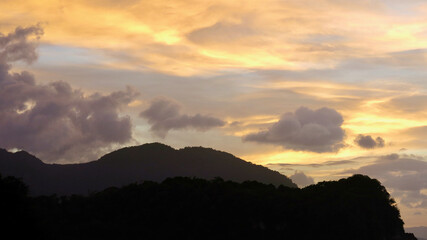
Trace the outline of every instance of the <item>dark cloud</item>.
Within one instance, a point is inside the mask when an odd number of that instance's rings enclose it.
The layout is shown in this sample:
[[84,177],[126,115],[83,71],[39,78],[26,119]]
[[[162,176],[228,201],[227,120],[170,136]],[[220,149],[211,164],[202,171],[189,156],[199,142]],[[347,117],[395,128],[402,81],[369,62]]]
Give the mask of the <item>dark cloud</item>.
[[393,153],[394,154],[390,154],[379,157],[379,159],[386,160],[395,160],[399,159],[400,155],[399,157],[399,154]]
[[314,184],[314,180],[313,178],[306,175],[303,172],[299,171],[295,171],[295,173],[291,176],[290,177],[291,180],[300,187],[304,187],[309,185]]
[[360,134],[355,138],[354,142],[360,147],[367,149],[380,148],[384,147],[385,142],[383,138],[379,137],[378,136],[375,140],[373,137],[369,135],[364,135]]
[[130,102],[138,93],[129,87],[126,91],[119,91],[106,95],[98,93],[87,96],[81,91],[72,88],[68,83],[59,81],[44,85],[38,84],[30,73],[26,72],[16,73],[11,73],[9,62],[23,60],[29,62],[34,61],[37,57],[35,50],[35,43],[29,42],[31,37],[38,38],[43,31],[38,26],[26,28],[18,28],[12,33],[0,36],[0,147],[9,149],[13,148],[24,149],[39,156],[43,159],[49,161],[55,161],[63,159],[78,161],[92,160],[101,150],[109,147],[113,144],[123,144],[132,138],[130,117],[119,115],[120,108]]
[[192,116],[180,113],[180,105],[172,100],[164,99],[157,99],[152,101],[148,109],[140,113],[140,116],[148,120],[151,125],[151,129],[156,135],[160,137],[165,138],[169,130],[176,129],[194,129],[200,131],[204,131],[216,127],[224,126],[225,122],[219,119],[214,117],[197,114]]
[[316,167],[314,168],[329,166],[334,166],[341,165],[352,164],[356,162],[357,161],[349,160],[340,160],[336,161],[328,161],[321,163],[303,164],[298,164],[282,163],[278,163],[266,164],[268,165],[272,165],[284,167],[304,166],[311,167]]
[[17,27],[14,32],[4,35],[0,32],[0,62],[3,64],[10,62],[19,60],[23,60],[29,63],[33,62],[37,59],[37,55],[36,51],[37,43],[36,41],[29,41],[30,38],[39,39],[42,34],[43,36],[43,29],[39,25],[26,28]]
[[279,121],[271,126],[269,129],[247,135],[242,139],[245,141],[251,141],[271,144],[280,145],[288,149],[318,152],[332,152],[337,151],[341,148],[344,147],[343,140],[345,132],[341,127],[343,119],[340,113],[333,109],[329,108],[321,108],[316,110],[312,110],[305,107],[301,107],[294,112],[296,113],[289,112],[282,115]]
[[389,189],[393,192],[393,196],[402,199],[400,203],[412,208],[427,208],[427,195],[421,191],[427,188],[427,163],[424,158],[410,155],[406,155],[390,154],[382,157],[378,157],[377,160],[370,164],[362,167],[356,170],[348,170],[343,173],[357,174],[355,173],[365,174],[378,179]]

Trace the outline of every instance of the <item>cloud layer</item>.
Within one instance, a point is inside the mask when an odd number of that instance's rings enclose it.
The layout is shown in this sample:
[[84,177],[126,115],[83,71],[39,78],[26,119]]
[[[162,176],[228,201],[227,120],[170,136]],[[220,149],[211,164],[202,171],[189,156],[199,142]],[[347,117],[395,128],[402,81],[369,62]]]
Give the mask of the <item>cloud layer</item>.
[[308,176],[303,173],[305,172],[298,171],[294,171],[296,172],[292,175],[290,177],[291,180],[299,186],[297,187],[304,187],[309,185],[314,184],[314,180],[313,178]]
[[381,148],[384,147],[385,142],[383,138],[379,137],[375,138],[375,140],[372,136],[368,135],[365,135],[359,134],[355,139],[354,141],[359,147],[367,149]]
[[152,101],[148,109],[140,113],[140,117],[147,119],[151,125],[151,129],[158,137],[165,138],[169,130],[186,129],[194,129],[198,131],[205,131],[212,128],[224,126],[225,122],[220,119],[214,117],[198,114],[194,115],[180,114],[180,105],[172,100],[164,99],[157,99]]
[[[46,41],[71,46],[94,48],[100,48],[114,52],[120,47],[124,58],[116,58],[121,63],[114,66],[146,70],[146,68],[179,75],[189,75],[240,68],[277,69],[296,69],[301,70],[313,67],[323,69],[329,69],[349,57],[357,58],[377,56],[389,59],[386,64],[396,64],[395,56],[387,56],[386,53],[426,47],[422,32],[425,22],[423,10],[424,4],[393,1],[363,1],[359,2],[328,0],[318,0],[316,5],[308,1],[294,0],[281,1],[267,0],[262,2],[232,1],[218,0],[214,2],[198,1],[179,1],[159,0],[154,2],[133,0],[118,4],[110,1],[88,1],[76,0],[71,3],[65,4],[60,1],[28,0],[16,4],[16,0],[1,0],[0,8],[4,10],[0,20],[6,28],[10,23],[26,25],[36,22],[48,22],[47,28],[49,32]],[[396,9],[406,9],[414,19],[410,23],[401,18],[389,14]],[[143,67],[136,66],[135,62],[145,62]],[[411,54],[405,54],[406,58],[413,58]],[[169,11],[164,11],[166,5]],[[369,24],[375,22],[375,26]]]
[[332,152],[337,151],[344,146],[343,141],[345,133],[341,126],[343,122],[343,117],[336,110],[329,108],[321,108],[316,110],[312,110],[302,106],[293,113],[289,112],[282,115],[279,121],[266,130],[244,136],[243,140],[264,143],[279,145],[283,146],[284,148],[302,151],[323,152]]
[[393,192],[393,196],[400,199],[400,203],[410,208],[420,208],[427,209],[427,163],[423,158],[412,155],[404,155],[393,154],[385,156],[379,158],[373,163],[355,170],[350,170],[345,173],[357,173],[366,174],[372,177],[377,178],[388,188],[390,188]]
[[13,148],[24,149],[33,153],[48,161],[58,161],[62,159],[81,161],[93,160],[92,158],[104,148],[108,148],[113,144],[122,144],[132,139],[131,129],[132,125],[129,117],[119,115],[119,109],[130,102],[137,94],[133,89],[129,88],[125,91],[117,91],[107,95],[96,93],[86,96],[80,91],[72,88],[68,83],[59,81],[44,85],[38,84],[29,72],[14,73],[10,72],[10,62],[20,60],[32,62],[37,58],[35,41],[29,41],[30,38],[37,39],[43,32],[41,28],[37,27],[17,28],[14,32],[7,35],[0,35],[0,147],[9,149]]

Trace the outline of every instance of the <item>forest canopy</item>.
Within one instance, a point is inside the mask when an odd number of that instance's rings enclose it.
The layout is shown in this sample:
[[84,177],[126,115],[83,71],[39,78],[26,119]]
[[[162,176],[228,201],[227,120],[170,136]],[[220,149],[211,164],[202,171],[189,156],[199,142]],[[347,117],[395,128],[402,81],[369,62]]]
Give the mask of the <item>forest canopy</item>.
[[233,239],[365,239],[415,239],[412,235],[404,233],[403,222],[395,202],[380,182],[363,175],[356,175],[337,181],[322,182],[302,189],[270,185],[252,181],[238,183],[217,178],[212,180],[182,177],[170,178],[160,183],[148,181],[139,184],[135,183],[119,188],[113,187],[87,195],[27,197],[27,187],[16,178],[11,177],[1,178],[0,187],[3,203],[1,207],[5,218],[10,219],[8,231],[16,225],[32,231],[12,232],[16,235],[28,235],[35,239]]

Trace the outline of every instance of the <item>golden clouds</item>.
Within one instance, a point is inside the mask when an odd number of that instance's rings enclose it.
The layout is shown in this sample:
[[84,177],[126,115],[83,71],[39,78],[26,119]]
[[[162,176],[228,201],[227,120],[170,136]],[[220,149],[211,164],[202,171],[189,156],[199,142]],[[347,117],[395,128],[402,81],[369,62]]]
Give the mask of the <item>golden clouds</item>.
[[[264,164],[282,162],[302,163],[306,162],[319,163],[332,160],[347,159],[356,156],[368,156],[374,154],[387,154],[391,152],[397,152],[403,148],[419,151],[425,150],[425,142],[421,137],[425,132],[427,124],[427,117],[425,113],[427,96],[416,92],[422,92],[422,87],[416,90],[415,85],[407,84],[396,86],[392,84],[382,84],[366,82],[349,83],[318,80],[276,80],[263,83],[249,85],[255,90],[245,98],[260,95],[275,99],[277,95],[282,95],[288,92],[294,93],[293,98],[296,100],[288,99],[292,102],[302,102],[302,99],[310,99],[308,104],[332,107],[344,116],[343,128],[347,132],[344,141],[345,147],[335,153],[316,153],[279,149],[261,154],[245,155],[244,158]],[[239,122],[245,123],[227,130],[238,136],[245,135],[257,129],[267,129],[277,120],[280,114],[293,109],[281,110],[276,116],[260,115],[239,119]],[[354,139],[360,134],[371,135],[375,137],[380,137],[385,140],[384,148],[373,149],[369,150],[362,149],[355,144]],[[278,105],[285,107],[289,103],[283,97],[276,100],[283,103]]]
[[[332,82],[327,75],[318,76],[316,70],[335,70],[355,58],[366,64],[380,64],[394,66],[422,66],[427,62],[424,51],[406,51],[416,48],[424,48],[427,44],[424,31],[427,21],[423,16],[424,8],[414,11],[415,15],[409,18],[392,13],[388,4],[383,1],[353,1],[331,0],[308,1],[304,0],[230,1],[208,1],[198,0],[176,1],[168,0],[150,1],[128,0],[123,1],[103,0],[88,1],[28,0],[2,0],[0,8],[4,10],[0,18],[0,31],[7,32],[17,25],[25,26],[40,22],[45,30],[44,43],[66,46],[94,49],[104,54],[104,60],[97,62],[107,68],[157,72],[183,76],[220,74],[232,70],[287,70],[293,73],[313,70],[304,82],[298,79],[282,82],[264,81],[250,86],[255,91],[246,95],[233,96],[236,101],[253,104],[250,110],[239,109],[245,116],[226,116],[233,121],[243,122],[240,126],[226,129],[228,135],[241,136],[260,128],[266,127],[279,117],[280,112],[255,111],[270,103],[264,99],[293,101],[290,111],[308,103],[317,107],[330,106],[343,114],[350,145],[352,137],[358,134],[383,133],[392,141],[400,141],[395,132],[424,125],[427,118],[424,113],[401,113],[402,100],[397,102],[396,98],[413,94],[409,91],[361,83],[351,84]],[[289,90],[288,99],[282,96],[273,99],[273,94],[282,95],[261,90]],[[354,73],[358,68],[357,62],[353,68]],[[130,104],[137,106],[137,102]]]
[[54,44],[100,49],[107,52],[119,51],[128,57],[108,60],[108,67],[158,71],[178,75],[213,74],[219,71],[230,69],[273,69],[296,70],[332,68],[345,58],[354,57],[368,57],[374,55],[382,55],[389,51],[401,51],[414,46],[421,47],[427,43],[417,36],[427,23],[391,18],[387,13],[385,5],[378,1],[346,1],[324,0],[314,2],[293,0],[283,1],[272,0],[266,1],[167,1],[139,1],[135,0],[119,1],[105,1],[5,0],[0,2],[0,8],[4,10],[0,19],[0,30],[6,31],[17,25],[29,25],[39,21],[44,25],[46,34],[43,41]]

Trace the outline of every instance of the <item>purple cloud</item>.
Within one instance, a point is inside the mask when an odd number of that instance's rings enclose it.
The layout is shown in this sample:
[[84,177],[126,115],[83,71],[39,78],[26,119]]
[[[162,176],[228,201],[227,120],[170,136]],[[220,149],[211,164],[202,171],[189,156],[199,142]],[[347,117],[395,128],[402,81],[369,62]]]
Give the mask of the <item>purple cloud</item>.
[[309,185],[314,184],[314,180],[313,178],[308,176],[303,172],[299,171],[295,171],[295,173],[291,176],[290,177],[291,180],[300,187],[304,187]]
[[140,117],[147,119],[151,125],[151,131],[156,135],[162,138],[165,138],[169,130],[175,129],[194,129],[198,131],[205,131],[215,127],[220,127],[225,125],[226,123],[220,119],[214,117],[198,114],[194,115],[180,114],[180,105],[172,100],[164,99],[157,99],[152,101],[149,107],[144,111],[140,113]]
[[359,134],[355,139],[354,141],[359,147],[367,149],[380,148],[384,147],[385,143],[385,141],[383,138],[379,137],[375,138],[375,140],[372,136],[368,135],[365,135]]
[[345,135],[345,131],[341,127],[343,119],[340,113],[333,109],[329,108],[323,108],[315,110],[312,110],[305,107],[301,107],[294,112],[289,112],[282,115],[278,122],[274,123],[271,127],[266,130],[244,136],[242,140],[283,146],[281,147],[300,151],[325,152],[332,152],[337,151],[344,146],[343,139]]
[[62,159],[81,161],[92,160],[102,149],[110,147],[114,144],[122,144],[132,139],[132,126],[129,116],[119,116],[119,109],[133,100],[138,93],[129,87],[124,91],[118,91],[106,95],[98,93],[87,96],[81,91],[72,88],[68,83],[59,81],[43,85],[37,83],[32,74],[28,72],[12,73],[9,64],[14,61],[22,60],[30,63],[36,60],[36,43],[30,39],[38,39],[44,31],[38,26],[26,28],[18,28],[13,32],[7,35],[0,35],[0,147],[9,149],[13,148],[24,149],[39,156],[43,159],[49,161],[56,161]]

